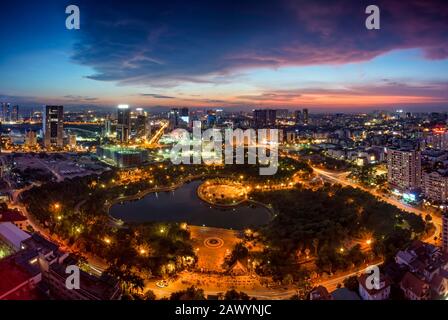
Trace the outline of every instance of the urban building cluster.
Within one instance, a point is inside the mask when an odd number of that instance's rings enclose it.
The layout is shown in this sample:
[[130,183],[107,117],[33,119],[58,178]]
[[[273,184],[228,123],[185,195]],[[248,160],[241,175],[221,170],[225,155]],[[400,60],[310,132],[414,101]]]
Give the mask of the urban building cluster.
[[[36,300],[51,299],[74,300],[117,300],[121,298],[121,288],[119,283],[116,279],[105,275],[97,276],[81,269],[80,261],[74,256],[61,250],[58,245],[46,239],[37,233],[30,233],[21,229],[15,224],[19,219],[15,217],[9,217],[13,222],[8,221],[5,217],[0,220],[0,240],[3,249],[8,248],[10,254],[0,260],[0,300]],[[75,266],[79,268],[80,282],[80,288],[76,290],[67,285],[67,279],[71,273],[66,271],[69,266]]]

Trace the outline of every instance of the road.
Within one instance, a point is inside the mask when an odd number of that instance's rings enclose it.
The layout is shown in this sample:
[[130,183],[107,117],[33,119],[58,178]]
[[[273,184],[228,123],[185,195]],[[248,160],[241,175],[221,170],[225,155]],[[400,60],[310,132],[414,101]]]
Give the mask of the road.
[[168,122],[164,122],[160,128],[159,129],[147,143],[148,146],[153,146],[157,144],[157,143],[160,139],[164,133],[165,129],[167,128],[169,124]]

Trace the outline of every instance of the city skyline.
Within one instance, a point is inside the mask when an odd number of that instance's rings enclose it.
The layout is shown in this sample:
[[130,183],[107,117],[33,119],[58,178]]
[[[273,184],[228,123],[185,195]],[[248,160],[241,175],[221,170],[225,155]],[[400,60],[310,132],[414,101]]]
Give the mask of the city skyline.
[[307,108],[312,112],[362,112],[377,109],[404,109],[408,111],[445,111],[448,100],[448,46],[446,17],[448,12],[442,1],[395,3],[380,0],[376,3],[381,11],[381,30],[368,30],[364,27],[366,2],[332,1],[311,2],[301,1],[250,1],[240,4],[200,2],[139,2],[107,4],[77,1],[81,14],[81,30],[69,30],[65,27],[67,1],[44,1],[37,4],[5,5],[6,16],[0,23],[4,49],[0,54],[0,100],[27,107],[45,104],[71,106],[113,107],[125,103],[135,107],[218,107],[247,110],[258,108]]

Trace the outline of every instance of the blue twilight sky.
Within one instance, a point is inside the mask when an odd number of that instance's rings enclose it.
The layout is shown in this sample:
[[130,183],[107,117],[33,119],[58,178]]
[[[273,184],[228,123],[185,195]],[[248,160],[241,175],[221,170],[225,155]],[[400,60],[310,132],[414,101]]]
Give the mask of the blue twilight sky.
[[[445,110],[448,104],[448,5],[443,1],[375,1],[381,11],[381,30],[368,30],[364,27],[365,9],[372,2],[343,0],[326,1],[262,0],[226,1],[222,0],[184,1],[121,1],[55,0],[35,1],[25,0],[2,5],[0,24],[0,100],[30,106],[48,103],[61,103],[65,105],[110,106],[125,103],[140,107],[163,106],[233,107],[238,108],[269,107],[307,107],[312,109],[337,111],[396,107],[423,110]],[[81,30],[65,29],[65,7],[70,4],[78,5],[81,12]]]

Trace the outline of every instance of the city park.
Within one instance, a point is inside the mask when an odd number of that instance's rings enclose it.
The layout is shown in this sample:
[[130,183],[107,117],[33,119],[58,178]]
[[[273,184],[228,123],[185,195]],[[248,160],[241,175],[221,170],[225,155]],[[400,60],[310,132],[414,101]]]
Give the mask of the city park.
[[[24,192],[21,199],[30,218],[50,237],[81,257],[87,270],[89,265],[102,266],[103,271],[119,278],[131,298],[142,298],[144,293],[149,297],[166,297],[189,287],[195,293],[193,286],[203,288],[209,293],[221,293],[234,289],[248,292],[250,296],[267,297],[281,290],[286,295],[303,295],[313,286],[338,274],[349,273],[390,258],[399,248],[415,238],[423,236],[429,230],[420,216],[404,212],[359,189],[326,183],[319,186],[310,183],[313,177],[313,170],[306,162],[283,156],[279,158],[278,172],[272,176],[260,176],[257,165],[176,165],[164,162],[131,169],[107,171],[98,176],[89,176],[70,179],[60,182],[49,182]],[[236,230],[190,225],[183,221],[150,221],[142,223],[117,221],[110,216],[109,209],[114,203],[137,200],[151,193],[170,192],[189,182],[203,180],[197,191],[197,197],[207,205],[230,208],[252,203],[264,206],[272,214],[268,224],[242,230]]]

